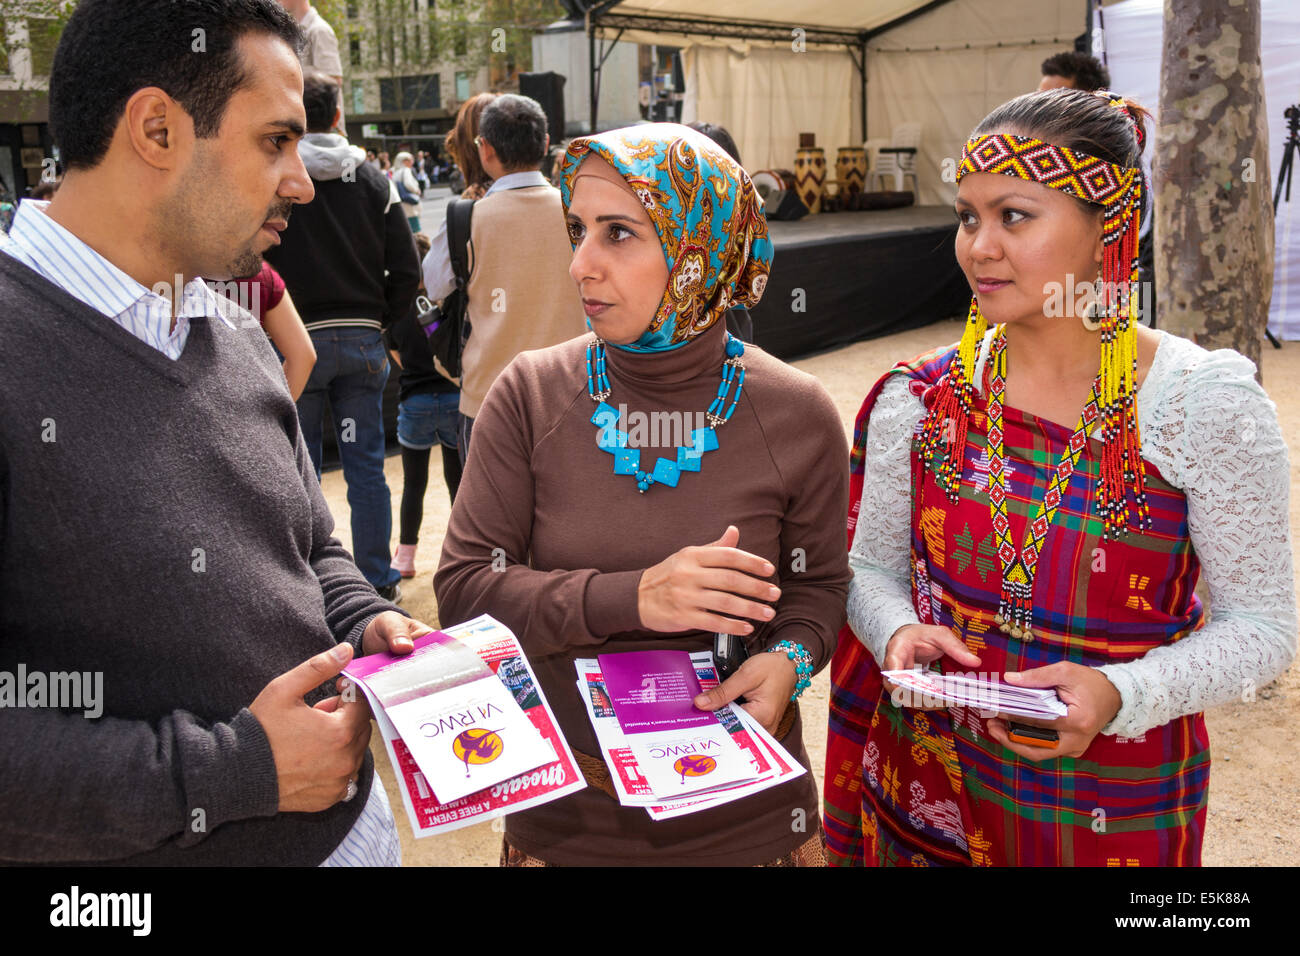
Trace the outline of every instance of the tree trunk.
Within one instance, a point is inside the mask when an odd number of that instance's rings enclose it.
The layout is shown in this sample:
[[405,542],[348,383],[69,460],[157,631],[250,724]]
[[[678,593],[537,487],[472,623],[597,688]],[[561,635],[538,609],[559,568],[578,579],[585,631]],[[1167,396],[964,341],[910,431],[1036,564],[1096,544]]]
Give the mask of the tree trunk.
[[1208,4],[1194,0],[1165,0],[1160,100],[1153,164],[1155,198],[1155,265],[1160,327],[1192,339],[1205,348],[1233,348],[1259,365],[1273,283],[1274,232],[1260,53],[1261,14],[1259,0],[1226,0]]

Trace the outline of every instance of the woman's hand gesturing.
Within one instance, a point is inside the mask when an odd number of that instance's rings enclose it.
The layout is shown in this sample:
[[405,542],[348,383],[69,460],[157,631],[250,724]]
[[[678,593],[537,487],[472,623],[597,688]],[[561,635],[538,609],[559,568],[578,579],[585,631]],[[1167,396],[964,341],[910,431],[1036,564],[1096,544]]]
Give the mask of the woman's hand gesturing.
[[740,534],[735,526],[729,526],[720,538],[704,546],[687,546],[643,572],[638,589],[638,609],[642,625],[652,631],[674,632],[694,629],[740,635],[751,634],[754,626],[741,618],[768,622],[775,614],[774,608],[760,602],[778,600],[781,590],[763,579],[775,573],[772,564],[764,559],[736,548]]

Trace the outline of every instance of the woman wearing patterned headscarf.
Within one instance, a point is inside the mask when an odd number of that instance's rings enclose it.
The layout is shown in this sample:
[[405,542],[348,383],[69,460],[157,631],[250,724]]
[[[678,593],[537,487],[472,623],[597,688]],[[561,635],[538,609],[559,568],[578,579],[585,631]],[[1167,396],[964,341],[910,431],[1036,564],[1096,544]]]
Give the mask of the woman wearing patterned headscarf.
[[[835,660],[826,782],[827,827],[833,863],[880,865],[1195,865],[1201,860],[1210,767],[1204,708],[1249,694],[1282,672],[1295,653],[1296,607],[1288,517],[1289,468],[1274,406],[1254,379],[1255,365],[1231,350],[1207,351],[1187,340],[1138,326],[1136,272],[1143,112],[1113,95],[1061,89],[1019,97],[989,114],[965,145],[959,167],[957,255],[974,293],[963,341],[894,367],[871,391],[859,415],[852,467],[850,630],[842,633]],[[925,707],[881,674],[928,665],[1056,692],[1066,712],[1052,721],[1000,714],[997,698],[980,707]],[[1208,624],[1194,588],[1203,570],[1214,614]]]
[[[574,140],[564,158],[562,193],[575,252],[570,273],[580,290],[592,334],[518,357],[494,383],[475,425],[475,443],[453,511],[435,584],[443,622],[490,612],[518,634],[569,742],[578,753],[601,753],[575,683],[574,659],[605,653],[655,649],[710,650],[715,631],[742,636],[752,655],[732,678],[697,703],[709,710],[743,694],[748,709],[807,767],[795,699],[833,652],[849,578],[842,522],[849,484],[843,469],[824,466],[847,447],[831,399],[814,379],[727,335],[723,316],[733,304],[755,304],[763,292],[772,252],[756,191],[743,170],[711,140],[680,125],[650,124]],[[823,861],[817,797],[811,774],[721,807],[654,823],[643,809],[618,805],[597,759],[588,761],[588,790],[508,817],[502,862],[515,864],[806,865]]]

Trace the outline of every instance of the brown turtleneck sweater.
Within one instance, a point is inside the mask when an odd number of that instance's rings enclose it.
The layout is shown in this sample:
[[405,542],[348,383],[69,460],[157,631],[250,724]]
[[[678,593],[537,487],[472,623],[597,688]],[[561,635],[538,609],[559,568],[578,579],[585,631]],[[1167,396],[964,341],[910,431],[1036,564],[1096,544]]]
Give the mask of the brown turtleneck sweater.
[[[731,420],[717,430],[719,448],[703,455],[701,472],[684,472],[676,488],[656,484],[640,495],[634,477],[613,474],[613,456],[597,447],[598,428],[589,422],[596,405],[587,394],[585,355],[589,334],[548,349],[521,353],[494,383],[475,422],[473,449],[457,496],[434,582],[441,621],[448,626],[486,612],[499,619],[518,635],[572,748],[593,755],[600,753],[576,685],[575,658],[638,649],[711,649],[713,634],[697,631],[668,634],[645,630],[638,617],[637,590],[642,572],[682,548],[715,541],[731,523],[740,529],[739,547],[771,561],[782,593],[772,622],[757,625],[747,643],[754,652],[786,639],[805,645],[819,670],[830,660],[844,618],[849,571],[843,527],[848,495],[847,450],[842,425],[827,393],[816,380],[748,345],[743,395]],[[624,807],[594,788],[507,818],[507,836],[514,846],[548,862],[564,865],[752,865],[776,859],[816,834],[818,796],[812,774],[724,807],[654,823],[643,809]],[[726,331],[720,322],[689,344],[667,353],[631,353],[608,346],[609,404],[636,413],[704,411],[717,393]],[[782,744],[807,767],[798,719]],[[674,452],[643,447],[642,468]],[[507,568],[494,571],[494,557],[502,556]]]

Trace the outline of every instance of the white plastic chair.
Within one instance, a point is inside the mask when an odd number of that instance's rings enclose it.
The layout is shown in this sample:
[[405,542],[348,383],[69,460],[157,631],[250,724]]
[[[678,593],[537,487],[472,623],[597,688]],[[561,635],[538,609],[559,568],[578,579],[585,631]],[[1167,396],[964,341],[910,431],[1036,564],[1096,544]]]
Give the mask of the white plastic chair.
[[[869,176],[872,190],[876,190],[885,177],[892,177],[894,191],[904,192],[907,176],[911,177],[913,190],[919,192],[919,186],[916,173],[916,152],[880,152],[881,140],[871,140],[877,151]],[[887,147],[915,150],[919,148],[922,128],[921,123],[904,123],[894,128]]]

